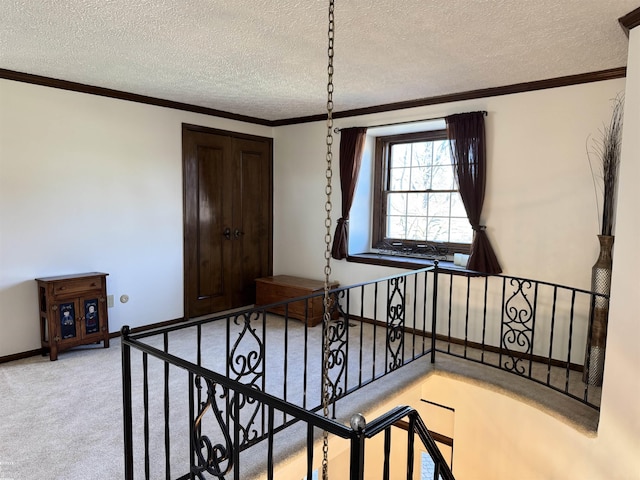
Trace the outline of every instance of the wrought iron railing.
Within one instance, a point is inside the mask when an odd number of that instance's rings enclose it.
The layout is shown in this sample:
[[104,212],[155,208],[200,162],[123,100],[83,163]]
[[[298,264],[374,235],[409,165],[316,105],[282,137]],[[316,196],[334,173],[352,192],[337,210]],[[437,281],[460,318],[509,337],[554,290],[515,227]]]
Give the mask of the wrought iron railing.
[[592,371],[590,352],[587,348],[591,340],[593,316],[592,311],[596,299],[607,296],[585,290],[546,282],[508,276],[459,275],[455,272],[441,270],[438,274],[438,308],[435,349],[431,354],[443,353],[497,368],[546,386],[599,411],[601,372]]
[[[133,335],[123,328],[123,366],[125,429],[125,460],[127,477],[157,478],[159,469],[165,478],[250,478],[251,472],[262,467],[267,478],[272,478],[275,459],[278,455],[276,435],[297,422],[307,425],[296,448],[307,448],[308,476],[313,468],[313,439],[322,429],[351,442],[351,466],[359,462],[354,451],[378,423],[372,423],[356,441],[356,432],[335,421],[337,400],[427,354],[434,363],[437,354],[445,354],[488,365],[533,380],[597,409],[599,389],[580,381],[584,370],[589,370],[590,310],[597,295],[588,291],[515,277],[468,275],[441,269],[437,266],[332,290],[332,321],[328,324],[330,344],[328,387],[332,418],[326,419],[316,413],[322,408],[322,326],[312,327],[288,315],[294,302],[308,312],[313,295]],[[262,461],[247,452],[267,442]],[[422,421],[415,420],[409,431],[421,435]],[[291,438],[287,435],[283,452],[290,454]],[[284,307],[284,316],[268,313],[276,307]],[[350,478],[362,478],[353,469]]]
[[[244,384],[175,356],[167,352],[167,332],[162,333],[164,348],[159,349],[133,338],[126,327],[122,331],[125,478],[230,479],[266,478],[273,480],[277,456],[274,449],[275,435],[296,421],[304,426],[306,440],[298,447],[305,452],[306,478],[312,478],[317,462],[315,438],[322,430],[348,441],[349,473],[339,472],[340,478],[363,480],[365,472],[365,449],[369,455],[376,455],[365,441],[384,431],[385,439],[382,455],[384,467],[382,478],[389,479],[390,456],[399,454],[391,451],[391,427],[402,418],[409,418],[407,433],[406,466],[410,476],[414,466],[415,436],[429,456],[434,468],[434,480],[454,480],[452,473],[417,411],[409,407],[398,407],[367,424],[362,416],[355,414],[347,426],[272,396],[250,385]],[[163,371],[158,402],[162,404],[162,415],[151,416],[150,358],[158,363],[156,372]],[[132,352],[140,353],[142,366],[142,409],[136,408],[133,391],[135,386],[132,373]],[[263,458],[242,462],[241,455],[262,439],[268,443]],[[177,399],[171,392],[180,384]],[[142,414],[141,422],[136,422],[136,414]],[[189,400],[184,404],[185,389]]]

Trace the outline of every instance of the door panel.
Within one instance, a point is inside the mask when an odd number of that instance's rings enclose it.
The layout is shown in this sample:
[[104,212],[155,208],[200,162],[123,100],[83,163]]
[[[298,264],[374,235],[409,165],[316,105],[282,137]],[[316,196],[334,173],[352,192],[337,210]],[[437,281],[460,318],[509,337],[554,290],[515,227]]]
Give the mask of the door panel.
[[83,333],[83,337],[93,334],[101,334],[102,310],[100,307],[100,298],[96,295],[95,297],[83,298],[80,301],[80,305],[83,310],[83,325],[84,329]]
[[185,317],[190,318],[255,303],[255,279],[272,274],[272,139],[248,136],[183,124],[183,162],[185,275],[184,279]]
[[199,301],[211,300],[216,297],[223,298],[225,282],[224,275],[225,268],[224,263],[229,254],[224,249],[230,249],[229,241],[224,234],[225,229],[230,227],[230,214],[225,215],[225,205],[229,209],[230,201],[224,198],[224,163],[223,150],[198,146],[197,151],[198,173],[197,206],[198,210],[197,245],[197,258],[196,267],[198,280],[196,294]]
[[241,282],[240,295],[238,302],[242,304],[250,304],[255,302],[255,279],[270,275],[272,262],[271,253],[272,249],[271,240],[272,209],[271,190],[272,181],[269,145],[264,142],[260,142],[242,139],[236,139],[235,150],[240,178],[242,195],[236,199],[236,222],[241,233],[236,240],[239,244],[239,254],[243,267],[239,281]]
[[224,229],[232,223],[232,204],[231,191],[224,186],[230,184],[230,169],[225,167],[227,153],[231,147],[230,138],[198,132],[183,130],[183,155],[185,262],[185,315],[190,318],[230,308],[231,302],[231,245],[224,235]]
[[58,320],[57,325],[58,330],[57,334],[60,342],[73,341],[81,336],[78,328],[77,321],[78,303],[74,300],[69,300],[67,301],[62,301],[52,306],[53,311],[57,313]]

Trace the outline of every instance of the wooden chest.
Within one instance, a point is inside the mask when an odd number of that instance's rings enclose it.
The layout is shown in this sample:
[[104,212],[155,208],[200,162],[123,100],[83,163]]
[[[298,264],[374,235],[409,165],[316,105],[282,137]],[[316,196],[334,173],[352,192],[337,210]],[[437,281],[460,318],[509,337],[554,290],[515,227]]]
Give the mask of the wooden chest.
[[[269,277],[260,278],[256,280],[256,306],[263,306],[293,298],[309,295],[324,291],[324,282],[321,281],[286,275],[278,275]],[[289,303],[287,312],[289,317],[304,321],[312,327],[322,322],[323,310],[323,296],[318,296],[310,299]],[[268,311],[281,315],[285,315],[285,305],[268,309]],[[339,287],[339,282],[331,282],[330,289]]]

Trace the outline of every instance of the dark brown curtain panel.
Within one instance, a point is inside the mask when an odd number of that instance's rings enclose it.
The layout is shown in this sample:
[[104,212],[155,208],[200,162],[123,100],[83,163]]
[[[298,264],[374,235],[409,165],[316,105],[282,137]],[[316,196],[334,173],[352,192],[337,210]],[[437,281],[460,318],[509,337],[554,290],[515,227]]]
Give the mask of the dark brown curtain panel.
[[340,179],[342,198],[342,217],[338,220],[332,246],[332,257],[335,259],[343,259],[347,257],[348,253],[348,224],[349,214],[352,203],[365,144],[366,132],[366,127],[355,127],[341,130],[340,153]]
[[469,113],[457,114],[446,117],[447,132],[454,164],[454,170],[463,203],[474,233],[470,256],[467,266],[468,269],[491,274],[500,274],[502,270],[487,236],[485,230],[485,226],[480,224],[480,220],[485,194],[486,163],[484,117],[484,112],[471,112]]

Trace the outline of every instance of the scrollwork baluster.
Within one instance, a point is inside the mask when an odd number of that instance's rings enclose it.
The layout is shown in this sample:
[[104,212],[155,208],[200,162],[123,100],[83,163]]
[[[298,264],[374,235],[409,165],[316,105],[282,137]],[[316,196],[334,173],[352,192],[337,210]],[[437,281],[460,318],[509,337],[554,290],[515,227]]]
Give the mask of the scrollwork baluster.
[[[222,392],[219,398],[224,400],[228,395],[228,389],[217,384],[211,380],[204,379],[207,385],[207,398],[201,404],[193,426],[193,444],[197,461],[191,468],[192,473],[200,480],[206,480],[202,473],[206,472],[219,479],[223,479],[233,468],[233,446],[227,425],[224,420],[222,412],[218,405],[216,398],[216,387],[222,388]],[[208,436],[202,434],[202,423],[207,410],[212,410],[222,433],[225,442],[214,444]],[[196,388],[201,389],[201,377],[196,375],[195,381]]]
[[402,355],[404,343],[405,310],[405,298],[403,289],[405,278],[401,277],[390,279],[389,284],[391,291],[388,298],[387,311],[388,318],[387,337],[387,348],[389,356],[388,367],[390,372],[402,366],[403,360]]
[[338,318],[330,321],[326,328],[328,328],[328,338],[329,348],[327,361],[328,375],[328,393],[329,403],[334,402],[345,394],[345,389],[342,384],[347,362],[348,321],[348,317],[343,310],[340,300],[345,298],[345,291],[343,290],[332,294],[331,301],[331,318],[338,315]]
[[510,281],[510,285],[515,287],[517,283],[517,288],[505,303],[504,307],[507,320],[503,321],[504,329],[502,339],[502,346],[507,352],[509,358],[504,361],[503,367],[506,369],[518,374],[523,375],[527,369],[519,363],[523,360],[524,354],[532,354],[533,350],[532,339],[533,330],[532,325],[533,307],[527,296],[525,290],[529,290],[533,287],[531,281],[512,278]]
[[[242,329],[230,352],[229,358],[230,370],[235,376],[234,380],[241,382],[261,392],[260,383],[264,375],[265,354],[264,343],[252,325],[252,321],[260,322],[260,312],[250,312],[235,316],[234,323],[238,325],[242,325]],[[229,415],[238,425],[241,435],[241,445],[257,439],[259,433],[255,426],[255,420],[262,406],[252,398],[238,392],[234,392],[238,397],[238,410],[237,415],[232,408]],[[245,418],[244,423],[241,417]]]

